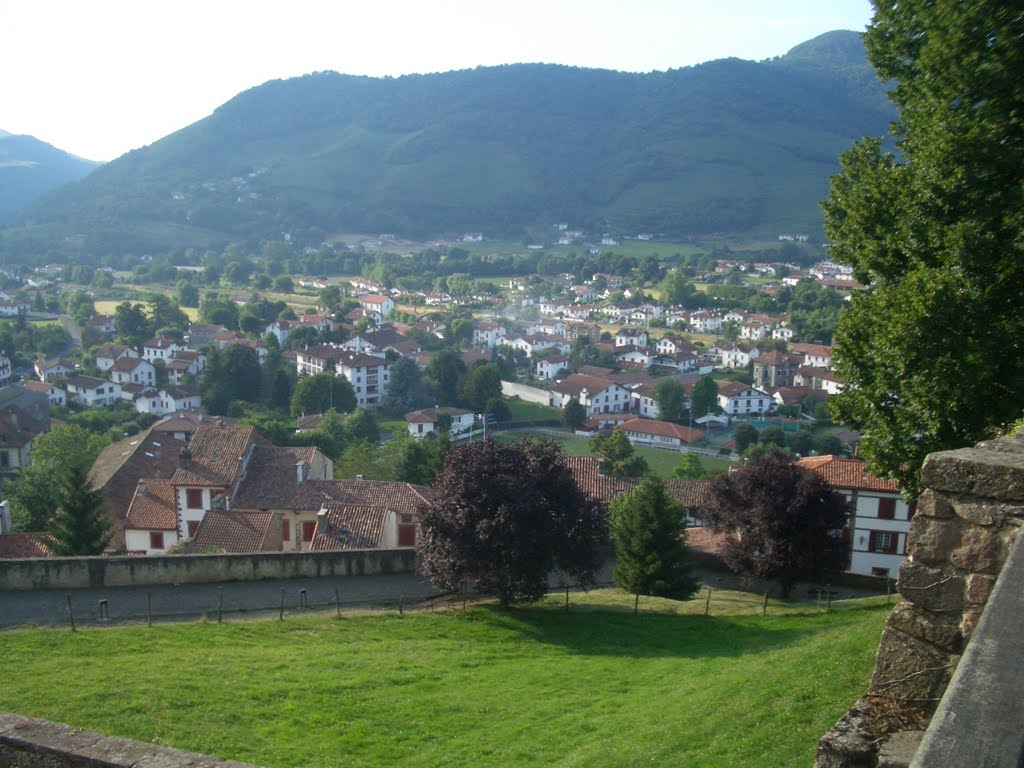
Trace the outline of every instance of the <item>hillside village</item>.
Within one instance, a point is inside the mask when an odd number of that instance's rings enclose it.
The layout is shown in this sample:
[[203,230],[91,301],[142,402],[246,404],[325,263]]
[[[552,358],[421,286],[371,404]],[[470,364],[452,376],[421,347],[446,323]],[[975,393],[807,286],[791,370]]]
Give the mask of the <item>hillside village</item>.
[[[110,550],[152,555],[179,551],[304,551],[320,548],[381,548],[414,546],[416,505],[431,494],[428,485],[333,478],[333,460],[316,447],[277,446],[252,427],[238,427],[205,400],[209,355],[236,355],[250,361],[249,376],[260,375],[268,357],[296,381],[326,373],[349,382],[354,408],[380,412],[388,402],[395,362],[408,358],[422,374],[452,349],[463,372],[491,364],[500,372],[500,385],[489,400],[471,404],[454,396],[443,406],[413,408],[399,415],[414,440],[446,431],[454,442],[515,423],[500,401],[530,403],[558,413],[582,437],[621,429],[635,446],[736,457],[736,441],[730,438],[738,424],[753,419],[761,430],[780,423],[805,434],[825,416],[823,404],[843,386],[832,373],[830,346],[804,336],[788,315],[740,308],[690,308],[657,300],[635,275],[594,274],[583,278],[564,272],[542,283],[514,277],[495,293],[417,292],[364,279],[298,281],[316,292],[317,304],[301,313],[285,312],[265,323],[251,316],[241,328],[236,318],[255,304],[236,300],[221,323],[191,321],[134,345],[126,342],[115,316],[91,312],[82,329],[95,344],[88,350],[36,361],[5,389],[3,468],[11,474],[31,462],[31,441],[46,430],[43,402],[57,414],[102,408],[137,413],[145,429],[108,445],[95,463],[91,476],[116,524]],[[850,571],[871,576],[893,574],[904,555],[910,514],[892,482],[870,477],[859,460],[830,456],[802,458],[851,499],[858,513],[849,523]],[[701,279],[752,274],[762,279],[757,292],[765,297],[800,284],[844,296],[857,287],[846,270],[828,261],[803,269],[793,264],[720,260]],[[0,539],[0,554],[45,553],[45,541],[10,533]],[[595,463],[572,462],[580,485],[608,502]],[[676,383],[681,398],[673,421],[662,418],[659,384]],[[670,487],[699,523],[699,492],[669,479]],[[695,413],[694,387],[713,380],[713,399]],[[317,428],[319,415],[298,419],[297,430]],[[54,270],[43,270],[55,287],[67,292]],[[15,316],[28,317],[32,303],[24,299]],[[4,357],[0,371],[15,379],[10,359]],[[830,455],[847,449],[830,437]],[[37,419],[23,410],[32,395]]]

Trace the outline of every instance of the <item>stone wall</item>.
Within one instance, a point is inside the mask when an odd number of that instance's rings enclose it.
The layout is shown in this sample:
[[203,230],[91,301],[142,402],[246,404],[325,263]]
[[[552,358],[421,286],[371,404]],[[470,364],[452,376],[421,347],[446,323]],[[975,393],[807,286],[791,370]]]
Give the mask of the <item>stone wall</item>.
[[550,405],[550,393],[548,390],[514,382],[502,380],[502,395],[507,398],[518,397],[524,401],[531,402],[547,406]]
[[920,499],[908,541],[908,557],[900,569],[897,587],[902,600],[887,617],[867,695],[819,742],[815,768],[845,768],[908,765],[929,719],[934,713],[980,619],[1024,519],[1024,436],[981,443],[973,448],[932,454],[926,459],[921,475],[926,489]]
[[83,731],[66,725],[0,712],[0,766],[16,766],[20,768],[186,768],[258,768],[250,764],[222,760],[194,753]]
[[415,572],[415,551],[410,549],[313,552],[265,552],[250,554],[216,554],[161,556],[50,558],[15,560],[0,560],[0,590],[65,589],[238,581],[336,576],[371,575]]

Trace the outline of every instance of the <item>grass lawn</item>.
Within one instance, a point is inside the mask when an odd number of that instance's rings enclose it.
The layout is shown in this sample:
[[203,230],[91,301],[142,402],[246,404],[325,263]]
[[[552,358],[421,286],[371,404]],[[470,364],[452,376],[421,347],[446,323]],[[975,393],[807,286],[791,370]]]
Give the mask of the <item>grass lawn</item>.
[[[120,300],[96,300],[94,304],[97,314],[101,314],[113,316],[117,306],[127,300],[133,304],[137,303],[142,304],[148,313],[151,309],[150,304],[145,301],[133,299],[122,299]],[[198,308],[188,307],[182,307],[180,308],[192,322],[197,321],[199,312]]]
[[562,411],[556,408],[518,399],[505,400],[510,412],[510,420],[519,422],[526,421],[536,421],[554,419],[562,424]]
[[[589,446],[589,439],[565,433],[551,433],[509,432],[499,434],[498,439],[504,441],[512,441],[532,436],[536,436],[551,439],[558,443],[566,455],[581,456],[593,455]],[[636,447],[635,452],[646,460],[654,475],[664,479],[673,477],[673,471],[678,464],[682,455],[680,452],[650,447]],[[725,472],[732,463],[728,459],[698,455],[700,462],[708,473]]]
[[2,633],[5,672],[0,691],[0,709],[65,722],[80,728],[276,767],[377,766],[674,766],[750,768],[811,765],[817,740],[865,690],[887,608],[884,597],[837,603],[828,615],[810,605],[770,606],[767,618],[743,604],[744,615],[701,616],[702,600],[683,604],[646,598],[639,616],[631,615],[632,597],[603,589],[563,613],[559,599],[503,612],[487,606],[452,612],[308,617],[213,624],[177,624],[84,630],[26,629]]

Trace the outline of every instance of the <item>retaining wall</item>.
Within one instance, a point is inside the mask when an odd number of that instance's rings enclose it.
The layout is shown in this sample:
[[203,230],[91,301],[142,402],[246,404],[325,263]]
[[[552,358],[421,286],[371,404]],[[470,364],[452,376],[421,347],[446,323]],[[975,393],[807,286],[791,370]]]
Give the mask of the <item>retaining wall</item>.
[[314,552],[265,552],[249,554],[203,554],[199,555],[44,558],[0,561],[0,590],[65,589],[238,581],[339,576],[373,575],[415,572],[416,558],[414,549]]
[[[1009,678],[1019,683],[1018,664],[1000,667],[999,647],[1014,643],[1019,650],[1021,640],[1005,627],[1023,627],[1020,577],[1024,566],[1004,568],[1012,551],[1021,549],[1017,538],[1024,519],[1024,436],[979,443],[974,448],[936,453],[927,457],[921,473],[925,490],[920,499],[908,539],[908,557],[900,569],[897,587],[902,599],[888,617],[876,657],[876,663],[867,694],[819,741],[816,768],[894,768],[911,764],[926,725],[944,698],[976,699],[981,703],[994,691],[976,690],[966,695],[949,684],[955,670],[961,680]],[[947,762],[937,763],[933,752],[923,766],[1015,766],[1023,759],[1024,707],[1017,688],[1005,704],[976,721],[996,719],[993,729],[971,728]],[[931,729],[948,728],[951,720],[971,721],[965,709],[952,718],[938,716],[929,727],[928,743],[942,743]],[[980,676],[958,668],[963,653],[966,665],[996,664]],[[1005,598],[989,606],[997,582]],[[1013,744],[985,734],[1006,733],[1007,723]]]

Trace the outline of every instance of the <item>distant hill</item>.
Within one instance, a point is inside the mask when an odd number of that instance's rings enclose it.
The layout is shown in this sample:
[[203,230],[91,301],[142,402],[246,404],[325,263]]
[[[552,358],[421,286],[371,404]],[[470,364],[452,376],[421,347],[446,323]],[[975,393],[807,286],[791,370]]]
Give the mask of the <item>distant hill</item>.
[[71,155],[28,135],[16,135],[0,130],[0,223],[6,222],[14,213],[45,193],[66,183],[80,179],[96,169],[101,164]]
[[291,235],[294,243],[318,244],[328,233],[391,232],[414,237],[480,231],[489,236],[515,236],[562,221],[594,231],[628,235],[642,231],[673,236],[715,233],[821,232],[819,207],[840,152],[861,136],[883,134],[895,113],[866,60],[859,34],[835,31],[794,48],[788,55],[762,62],[728,59],[661,73],[635,74],[538,64],[515,65],[394,78],[357,77],[328,72],[269,82],[241,93],[201,121],[109,163],[82,181],[51,192],[18,217],[28,227],[5,240],[8,253],[28,243],[75,241],[89,253],[165,251],[171,246],[200,246]]

